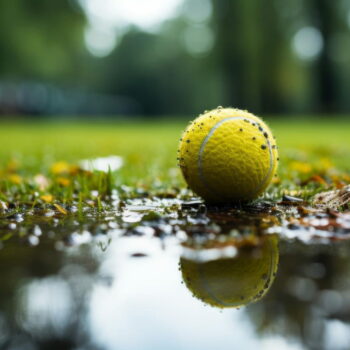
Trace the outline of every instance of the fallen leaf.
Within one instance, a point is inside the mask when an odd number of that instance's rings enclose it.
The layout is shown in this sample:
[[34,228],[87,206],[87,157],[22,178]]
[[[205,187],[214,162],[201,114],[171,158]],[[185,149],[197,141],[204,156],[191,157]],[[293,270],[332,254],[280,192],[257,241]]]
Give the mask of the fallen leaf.
[[67,210],[63,208],[63,207],[58,204],[54,204],[55,208],[61,213],[65,215],[69,214],[68,213]]
[[67,178],[63,177],[60,177],[56,179],[56,182],[60,185],[66,187],[70,185],[71,184],[71,180]]
[[52,202],[54,197],[50,194],[45,194],[47,195],[42,195],[40,198],[47,203],[51,203]]
[[319,193],[315,195],[312,201],[314,205],[320,206],[333,209],[337,209],[349,203],[350,201],[350,185],[346,186],[341,189],[330,191]]

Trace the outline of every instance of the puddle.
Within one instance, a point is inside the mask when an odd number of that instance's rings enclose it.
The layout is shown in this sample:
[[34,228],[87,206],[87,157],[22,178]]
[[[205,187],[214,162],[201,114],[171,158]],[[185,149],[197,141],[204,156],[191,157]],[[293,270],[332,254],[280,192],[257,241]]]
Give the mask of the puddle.
[[195,198],[185,202],[175,199],[152,199],[145,198],[116,202],[105,212],[89,209],[82,218],[77,211],[65,206],[67,216],[55,208],[50,208],[50,215],[34,210],[25,213],[4,212],[0,222],[1,247],[0,252],[0,349],[180,349],[232,349],[236,348],[261,349],[346,349],[350,347],[350,239],[350,214],[311,208],[297,201],[276,203],[260,202],[249,206],[233,208],[209,208]]

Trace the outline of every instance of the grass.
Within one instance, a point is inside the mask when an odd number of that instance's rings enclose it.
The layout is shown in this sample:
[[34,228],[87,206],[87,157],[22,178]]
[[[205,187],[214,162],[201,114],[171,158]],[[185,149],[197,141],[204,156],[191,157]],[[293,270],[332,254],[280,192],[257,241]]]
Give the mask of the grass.
[[[150,195],[176,195],[185,185],[176,166],[176,149],[181,132],[186,125],[186,121],[142,121],[124,122],[105,122],[75,123],[63,122],[34,122],[4,123],[0,125],[0,177],[1,200],[7,205],[11,205],[18,208],[25,204],[27,208],[31,206],[64,205],[75,202],[80,209],[89,205],[102,210],[112,190],[116,189],[125,196]],[[281,159],[279,177],[269,191],[267,197],[275,198],[284,193],[296,194],[306,197],[325,187],[340,187],[349,183],[350,121],[324,118],[307,120],[295,119],[281,119],[271,120],[270,124],[277,138]],[[119,155],[124,158],[124,165],[117,173],[85,172],[75,166],[83,159],[108,156]]]

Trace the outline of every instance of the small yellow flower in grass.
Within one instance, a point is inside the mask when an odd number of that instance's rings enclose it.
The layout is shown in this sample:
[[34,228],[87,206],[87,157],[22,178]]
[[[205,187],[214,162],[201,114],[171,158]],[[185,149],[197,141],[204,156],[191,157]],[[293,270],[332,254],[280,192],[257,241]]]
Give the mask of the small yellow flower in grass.
[[45,194],[47,195],[43,195],[40,197],[44,202],[48,203],[51,203],[52,202],[54,197],[50,194]]
[[53,174],[59,174],[68,173],[70,169],[70,165],[66,162],[64,161],[60,161],[55,163],[51,166],[51,169],[50,169]]
[[55,208],[62,214],[66,215],[68,214],[67,210],[63,208],[63,207],[58,204],[54,204]]
[[70,185],[71,184],[71,180],[67,178],[63,177],[60,177],[56,179],[56,182],[60,185],[64,187],[66,187]]
[[11,183],[16,184],[21,184],[23,181],[22,177],[20,175],[16,174],[10,174],[8,177],[8,179]]
[[305,173],[303,174],[310,173],[312,170],[312,168],[310,164],[305,162],[295,161],[293,162],[291,162],[289,166],[290,168],[300,173]]

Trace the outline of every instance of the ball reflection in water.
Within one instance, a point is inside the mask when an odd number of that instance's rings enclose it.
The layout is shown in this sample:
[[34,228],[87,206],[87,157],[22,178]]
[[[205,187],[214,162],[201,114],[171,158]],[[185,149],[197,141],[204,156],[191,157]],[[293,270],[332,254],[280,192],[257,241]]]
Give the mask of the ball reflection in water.
[[[218,308],[237,308],[243,306],[260,299],[267,293],[273,282],[277,272],[279,255],[278,250],[278,240],[276,236],[271,235],[263,237],[254,245],[241,246],[237,251],[236,256],[228,258],[226,257],[208,261],[191,260],[186,257],[181,258],[180,263],[180,267],[183,279],[186,285],[193,295],[205,303]],[[231,242],[232,246],[236,243]]]

